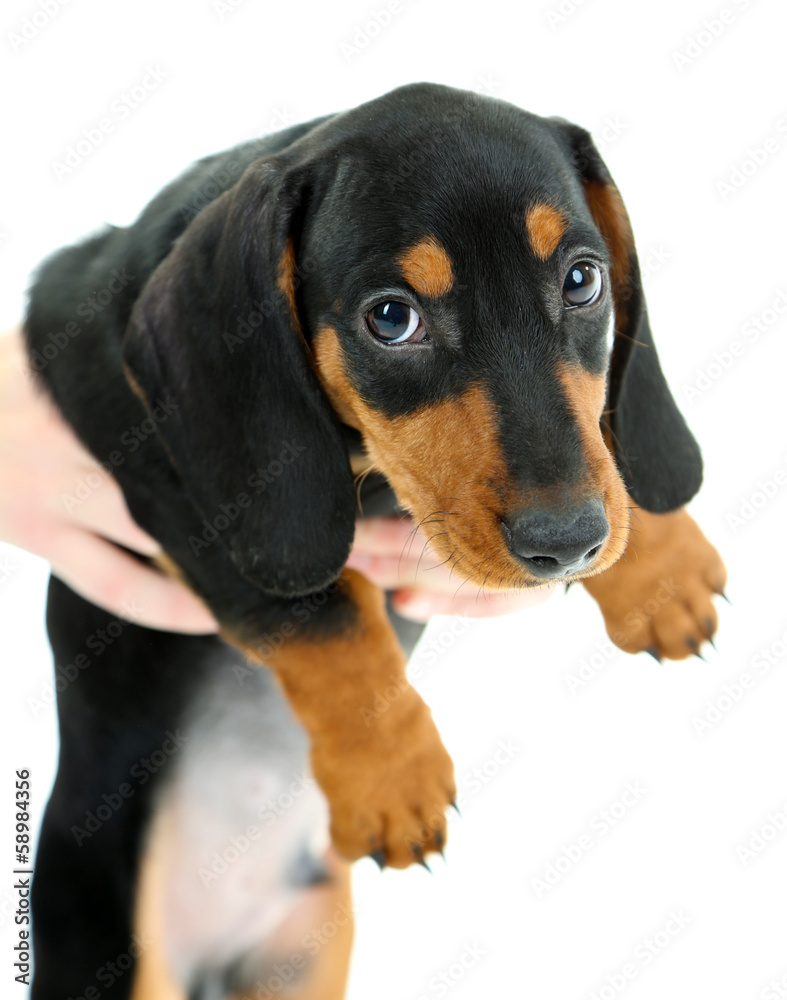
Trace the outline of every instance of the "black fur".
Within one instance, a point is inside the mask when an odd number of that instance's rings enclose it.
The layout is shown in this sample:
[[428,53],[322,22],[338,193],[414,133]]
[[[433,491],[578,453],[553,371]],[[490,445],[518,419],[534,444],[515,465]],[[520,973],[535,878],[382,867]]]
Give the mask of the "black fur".
[[[359,109],[313,122],[203,160],[158,195],[130,228],[108,230],[46,261],[32,288],[26,331],[34,369],[87,448],[117,476],[136,521],[156,538],[228,631],[257,645],[272,641],[299,601],[318,592],[321,608],[298,627],[311,640],[352,628],[356,610],[336,581],[352,543],[355,500],[348,456],[358,435],[341,426],[319,387],[305,349],[323,323],[338,330],[353,381],[364,398],[385,415],[396,416],[460,394],[473,382],[486,385],[497,409],[502,450],[513,478],[522,486],[569,485],[583,473],[579,432],[554,379],[558,360],[573,362],[598,375],[606,369],[603,313],[564,311],[560,299],[562,276],[574,249],[608,266],[610,254],[583,199],[583,178],[609,179],[596,151],[562,123],[538,118],[502,102],[429,84],[400,89]],[[186,638],[125,624],[122,637],[58,699],[62,747],[59,773],[42,831],[34,898],[37,965],[34,1000],[83,995],[102,963],[129,949],[133,888],[142,840],[161,779],[152,780],[124,807],[123,822],[111,823],[77,849],[70,828],[177,724],[208,678],[230,674],[242,660],[218,638]],[[609,395],[617,453],[632,494],[643,507],[660,512],[685,503],[700,484],[701,459],[661,375],[638,280],[632,293],[629,337],[650,349],[638,350],[619,337],[613,361]],[[362,332],[363,314],[382,292],[414,303],[430,327],[432,342],[428,365],[418,350],[383,351]],[[455,286],[439,300],[421,303],[403,283],[395,259],[425,233],[437,233],[455,267]],[[69,662],[108,616],[52,581],[48,624],[57,663]],[[523,242],[522,213],[535,202],[553,203],[572,221],[567,245],[546,262],[535,262]],[[296,317],[279,285],[279,262],[290,239],[297,260]],[[131,976],[124,976],[100,995],[126,997]],[[378,510],[393,510],[396,500],[379,481]],[[147,403],[129,388],[124,362]]]
[[[641,507],[656,513],[668,512],[686,504],[699,490],[702,480],[702,460],[699,448],[676,405],[663,374],[649,324],[637,255],[632,251],[628,261],[629,279],[621,295],[626,308],[627,323],[622,335],[617,338],[611,366],[608,395],[609,425],[612,431],[615,454],[628,491]],[[609,185],[613,183],[609,171],[596,150],[588,133],[575,126],[560,121],[559,127],[566,136],[578,171],[583,179]]]

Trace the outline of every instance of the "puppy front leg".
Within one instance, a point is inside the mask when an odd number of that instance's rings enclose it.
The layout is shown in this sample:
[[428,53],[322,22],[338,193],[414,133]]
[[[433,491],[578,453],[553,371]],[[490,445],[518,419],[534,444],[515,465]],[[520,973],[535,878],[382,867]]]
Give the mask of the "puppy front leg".
[[225,638],[243,650],[251,659],[273,668],[295,713],[311,737],[313,773],[330,803],[332,840],[337,850],[349,860],[372,854],[379,863],[399,868],[421,861],[427,851],[440,851],[445,843],[445,810],[456,796],[452,762],[441,741],[429,709],[405,677],[406,660],[387,617],[383,593],[357,572],[344,570],[329,607],[323,607],[305,629],[296,630],[276,650],[254,644],[245,628],[243,636],[225,634]]
[[618,646],[629,653],[648,651],[657,658],[683,659],[698,652],[702,643],[715,635],[719,619],[711,598],[723,592],[726,581],[726,571],[720,556],[685,509],[663,514],[654,514],[634,506],[630,539],[623,556],[605,572],[582,581],[588,591],[599,603],[609,635]]

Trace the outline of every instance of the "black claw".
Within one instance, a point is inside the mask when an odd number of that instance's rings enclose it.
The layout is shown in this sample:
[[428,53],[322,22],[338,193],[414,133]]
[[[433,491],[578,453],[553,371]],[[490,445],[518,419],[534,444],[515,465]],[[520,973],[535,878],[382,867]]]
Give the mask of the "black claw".
[[656,660],[657,663],[662,664],[662,659],[660,653],[656,647],[649,647],[643,650]]
[[730,599],[729,599],[724,591],[719,591],[718,593],[728,604],[732,605],[732,603]]
[[462,816],[461,812],[455,800],[451,800],[450,806],[454,809],[458,816]]
[[411,853],[416,862],[424,868],[431,874],[432,872],[424,857],[422,847],[415,845],[411,847]]
[[386,857],[384,849],[380,848],[370,853],[369,857],[376,862],[381,872],[386,866]]
[[574,582],[575,581],[570,581],[565,583],[564,588],[564,595],[568,594],[569,590],[573,586]]
[[685,642],[687,646],[695,656],[705,662],[707,661],[700,651],[700,646],[698,641],[692,636],[685,639]]
[[707,636],[707,641],[712,648],[713,648],[714,652],[718,653],[718,649],[715,643],[713,638],[711,636]]

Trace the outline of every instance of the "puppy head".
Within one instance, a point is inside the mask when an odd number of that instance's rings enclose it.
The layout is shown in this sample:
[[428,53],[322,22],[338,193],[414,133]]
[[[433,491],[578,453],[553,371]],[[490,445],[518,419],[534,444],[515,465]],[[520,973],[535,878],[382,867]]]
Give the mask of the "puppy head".
[[[522,587],[549,578],[576,578],[605,570],[623,551],[627,538],[630,494],[642,507],[660,512],[684,504],[700,485],[700,455],[666,387],[647,323],[631,227],[619,196],[587,133],[564,122],[537,118],[501,102],[424,85],[397,91],[378,102],[375,116],[366,113],[339,157],[339,175],[302,243],[306,258],[320,259],[319,280],[305,283],[302,300],[320,379],[337,413],[362,432],[371,457],[459,574],[490,587]],[[356,116],[351,113],[343,126],[350,132]]]
[[[303,459],[239,519],[228,545],[243,572],[268,590],[290,594],[315,588],[340,571],[352,536],[352,485],[337,420],[359,429],[370,456],[458,574],[490,588],[527,587],[551,578],[572,579],[604,570],[624,551],[628,530],[628,492],[645,509],[669,510],[687,501],[699,485],[700,457],[665,384],[647,324],[631,230],[621,200],[587,134],[565,122],[537,118],[507,104],[441,87],[418,84],[323,122],[291,147],[255,164],[233,189],[200,214],[150,281],[135,311],[124,353],[131,372],[145,394],[164,384],[179,391],[181,417],[162,428],[173,459],[200,509],[217,509],[243,476],[264,465],[289,434],[306,448]],[[230,352],[224,334],[254,312],[260,321],[246,341]]]

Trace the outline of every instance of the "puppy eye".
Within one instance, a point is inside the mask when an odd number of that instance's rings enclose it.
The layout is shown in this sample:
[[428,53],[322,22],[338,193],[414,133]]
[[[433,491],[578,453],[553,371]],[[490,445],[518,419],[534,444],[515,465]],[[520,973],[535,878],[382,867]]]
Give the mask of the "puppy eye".
[[385,302],[374,307],[366,316],[367,325],[374,336],[383,343],[390,344],[396,344],[408,342],[420,342],[425,339],[426,333],[424,325],[419,314],[407,304],[396,302]]
[[590,305],[599,298],[602,288],[601,272],[595,264],[587,261],[582,261],[572,266],[564,279],[562,294],[565,307],[570,308]]

